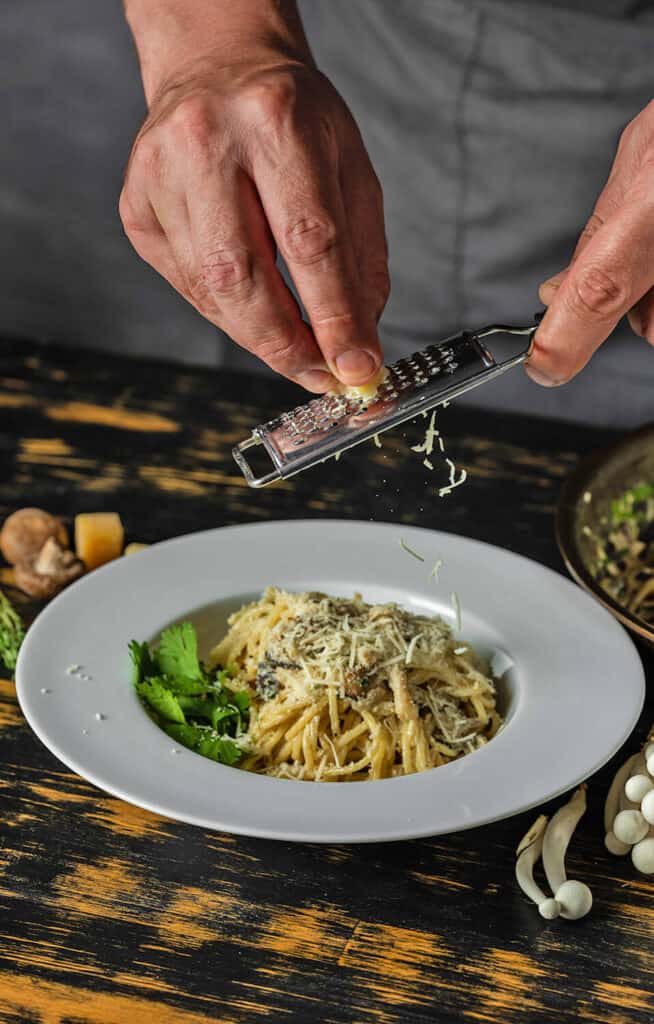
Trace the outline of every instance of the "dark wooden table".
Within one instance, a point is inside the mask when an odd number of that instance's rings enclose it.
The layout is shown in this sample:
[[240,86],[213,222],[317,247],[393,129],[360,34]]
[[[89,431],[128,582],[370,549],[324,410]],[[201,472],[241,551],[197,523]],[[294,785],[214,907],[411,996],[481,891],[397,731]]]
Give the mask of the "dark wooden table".
[[[514,848],[535,814],[454,836],[386,845],[326,847],[237,838],[172,822],[109,797],[69,771],[39,743],[23,720],[12,683],[0,682],[0,1021],[15,1024],[159,1024],[287,1022],[406,1024],[433,1022],[641,1022],[654,1020],[654,883],[603,851],[601,806],[614,762],[589,782],[589,811],[575,836],[569,860],[571,874],[590,883],[596,900],[592,915],[577,924],[543,921],[513,883]],[[71,518],[77,511],[117,510],[133,539],[149,542],[221,524],[281,518],[330,516],[415,523],[485,539],[562,570],[554,540],[553,515],[560,484],[581,453],[608,440],[608,433],[450,407],[439,415],[450,454],[468,470],[469,481],[445,500],[434,498],[434,478],[407,448],[419,437],[419,426],[349,456],[270,490],[248,491],[230,458],[230,447],[255,424],[296,402],[294,387],[274,381],[7,341],[0,348],[0,514],[33,504]],[[651,699],[636,734],[640,740],[654,715]],[[654,661],[641,649],[652,683]]]

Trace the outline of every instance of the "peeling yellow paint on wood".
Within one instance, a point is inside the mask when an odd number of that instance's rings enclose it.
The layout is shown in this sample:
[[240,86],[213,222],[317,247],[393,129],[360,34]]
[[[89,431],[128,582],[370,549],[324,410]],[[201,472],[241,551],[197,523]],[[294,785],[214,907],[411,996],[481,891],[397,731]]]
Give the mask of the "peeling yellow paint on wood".
[[35,456],[49,455],[52,456],[65,456],[73,454],[73,448],[66,442],[60,438],[24,438],[20,440],[20,449],[23,453]]
[[146,880],[137,876],[128,863],[117,858],[102,858],[98,861],[76,864],[70,873],[58,876],[54,884],[54,905],[60,909],[75,915],[137,923],[143,921],[141,901]]
[[96,810],[87,812],[86,817],[115,833],[135,837],[169,837],[170,831],[165,826],[173,827],[173,823],[153,813],[115,798],[103,797]]
[[[365,986],[384,1002],[393,1005],[425,1004],[433,998],[430,989],[436,973],[454,965],[454,954],[440,935],[419,930],[365,922],[361,922],[357,926],[338,961],[340,967],[351,968],[363,973]],[[439,987],[445,987],[441,979]]]
[[236,887],[231,893],[229,886],[222,881],[220,891],[213,892],[190,886],[179,886],[175,889],[171,900],[166,908],[152,919],[152,925],[158,929],[160,941],[168,940],[168,948],[178,946],[196,948],[204,943],[223,939],[233,928],[233,923],[239,912],[239,901]]
[[411,872],[410,876],[417,881],[421,882],[426,885],[435,887],[442,886],[446,888],[452,888],[457,889],[470,890],[471,886],[446,876],[419,872]]
[[15,684],[12,680],[4,679],[0,679],[0,731],[6,728],[23,726],[26,723],[17,701]]
[[48,802],[57,804],[62,803],[87,803],[91,798],[91,794],[77,793],[66,790],[61,790],[50,787],[32,783],[29,787],[30,792]]
[[543,984],[551,982],[551,972],[544,963],[516,950],[493,948],[484,953],[479,959],[462,964],[461,973],[467,985],[474,986],[473,1008],[465,1010],[463,1015],[475,1020],[486,1021],[506,1021],[509,1014],[515,1015],[516,1024],[536,1011],[545,1014],[540,996]]
[[0,393],[0,408],[16,408],[33,406],[37,404],[35,399],[30,396],[22,394],[4,393]]
[[600,981],[594,984],[594,994],[601,1005],[609,1006],[617,1010],[636,1010],[648,1011],[654,1015],[654,995],[651,990],[647,991],[622,982],[619,984]]
[[139,477],[154,485],[157,489],[168,492],[201,496],[207,493],[205,488],[187,478],[183,471],[153,467],[140,467],[139,472]]
[[77,456],[72,456],[46,453],[38,454],[28,451],[17,453],[16,460],[18,463],[29,464],[84,468],[94,468],[97,464],[96,460]]
[[277,907],[272,913],[270,918],[253,943],[253,945],[288,956],[299,957],[305,960],[337,960],[356,922],[336,906],[328,905],[321,905],[314,907]]
[[73,1019],[81,1024],[153,1024],[204,1024],[234,1024],[234,1018],[220,1013],[220,1004],[217,1000],[215,1008],[206,1015],[194,1011],[180,1009],[149,995],[143,999],[133,995],[111,994],[82,987],[61,984],[7,972],[0,974],[0,995],[3,1007],[16,1015],[17,1019],[37,1017],[39,1024],[62,1024]]
[[102,406],[83,402],[70,402],[65,404],[47,406],[44,411],[49,418],[59,421],[66,421],[106,426],[129,431],[172,433],[179,431],[179,423],[155,413]]

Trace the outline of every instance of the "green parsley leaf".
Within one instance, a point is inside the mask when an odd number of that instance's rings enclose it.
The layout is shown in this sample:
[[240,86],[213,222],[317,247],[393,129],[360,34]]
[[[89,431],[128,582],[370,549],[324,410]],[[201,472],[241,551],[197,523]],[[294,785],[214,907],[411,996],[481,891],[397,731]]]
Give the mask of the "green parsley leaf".
[[133,682],[135,686],[149,676],[155,675],[156,671],[148,643],[140,643],[135,640],[131,640],[128,646],[130,656],[133,668]]
[[0,659],[9,671],[14,671],[16,664],[19,650],[25,635],[19,615],[4,594],[0,590]]
[[216,669],[211,676],[205,671],[198,657],[196,632],[190,622],[163,630],[158,647],[154,653],[149,645],[132,641],[129,646],[133,666],[134,684],[146,710],[161,728],[178,742],[202,755],[225,764],[236,764],[243,755],[242,747],[232,739],[236,733],[240,733],[249,716],[250,698],[246,690],[234,692],[225,684],[236,672],[235,668]]
[[137,694],[165,720],[176,723],[186,723],[185,715],[177,697],[165,686],[165,681],[153,677],[136,684]]
[[241,759],[243,752],[239,745],[232,740],[221,736],[210,737],[206,736],[198,743],[197,752],[202,755],[216,761],[230,766],[235,764]]
[[240,691],[232,692],[231,697],[232,703],[237,707],[241,714],[245,714],[250,708],[250,695],[245,689]]
[[184,746],[202,755],[218,762],[230,765],[236,764],[242,756],[243,752],[239,746],[231,740],[218,736],[209,728],[190,724],[182,725],[167,723],[162,724],[168,735]]
[[170,627],[162,632],[156,655],[156,659],[160,670],[163,675],[173,677],[185,677],[189,679],[203,679],[203,674],[198,657],[197,638],[194,627],[190,623],[187,622]]
[[223,707],[217,706],[212,713],[211,720],[213,728],[218,731],[219,722],[224,722],[226,726],[228,725],[230,720],[236,720],[240,719],[240,714],[237,708],[229,705]]
[[180,705],[187,717],[198,717],[207,719],[207,721],[211,721],[213,713],[216,707],[215,701],[209,696],[194,696],[178,695],[177,698]]
[[208,689],[208,685],[206,681],[200,678],[192,678],[185,676],[178,676],[164,675],[165,683],[167,687],[177,695],[192,696],[198,696],[207,693]]

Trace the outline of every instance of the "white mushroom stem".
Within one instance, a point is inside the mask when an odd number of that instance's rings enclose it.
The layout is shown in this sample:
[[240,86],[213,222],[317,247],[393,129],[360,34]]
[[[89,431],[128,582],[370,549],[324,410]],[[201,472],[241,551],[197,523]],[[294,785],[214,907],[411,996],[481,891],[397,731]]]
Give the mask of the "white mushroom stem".
[[518,884],[525,895],[538,905],[541,915],[548,918],[558,917],[559,908],[557,902],[546,895],[534,879],[533,874],[534,867],[541,855],[543,844],[543,840],[548,820],[545,815],[540,815],[532,825],[520,842],[516,852],[517,856],[515,873]]
[[555,813],[548,825],[544,835],[542,852],[544,868],[548,883],[555,896],[558,890],[567,879],[565,867],[565,858],[570,840],[578,823],[586,809],[586,788],[583,784],[575,792],[569,801]]
[[586,809],[586,786],[582,785],[575,792],[569,802],[557,811],[548,825],[544,835],[542,852],[544,868],[548,882],[554,894],[555,902],[559,905],[561,918],[571,920],[576,920],[588,914],[592,906],[592,894],[588,886],[578,880],[568,880],[565,868],[565,857],[570,840],[579,821]]
[[620,797],[624,790],[624,786],[631,773],[632,765],[639,756],[638,753],[628,758],[617,771],[614,777],[606,797],[604,811],[604,824],[605,832],[608,833],[612,831],[613,823],[617,814],[620,809]]

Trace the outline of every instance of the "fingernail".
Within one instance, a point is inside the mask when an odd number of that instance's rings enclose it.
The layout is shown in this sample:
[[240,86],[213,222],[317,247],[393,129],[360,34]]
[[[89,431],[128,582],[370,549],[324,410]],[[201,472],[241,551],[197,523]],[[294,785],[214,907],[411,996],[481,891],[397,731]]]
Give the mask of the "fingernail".
[[320,370],[309,370],[298,375],[296,379],[299,384],[306,389],[318,393],[322,393],[331,390],[336,384],[336,382],[331,374],[326,371]]
[[531,380],[540,385],[546,387],[556,387],[558,382],[541,371],[526,363],[525,369],[527,374]]
[[335,366],[338,372],[338,376],[347,383],[363,382],[373,375],[378,365],[378,359],[364,349],[353,349],[340,353],[335,360]]

